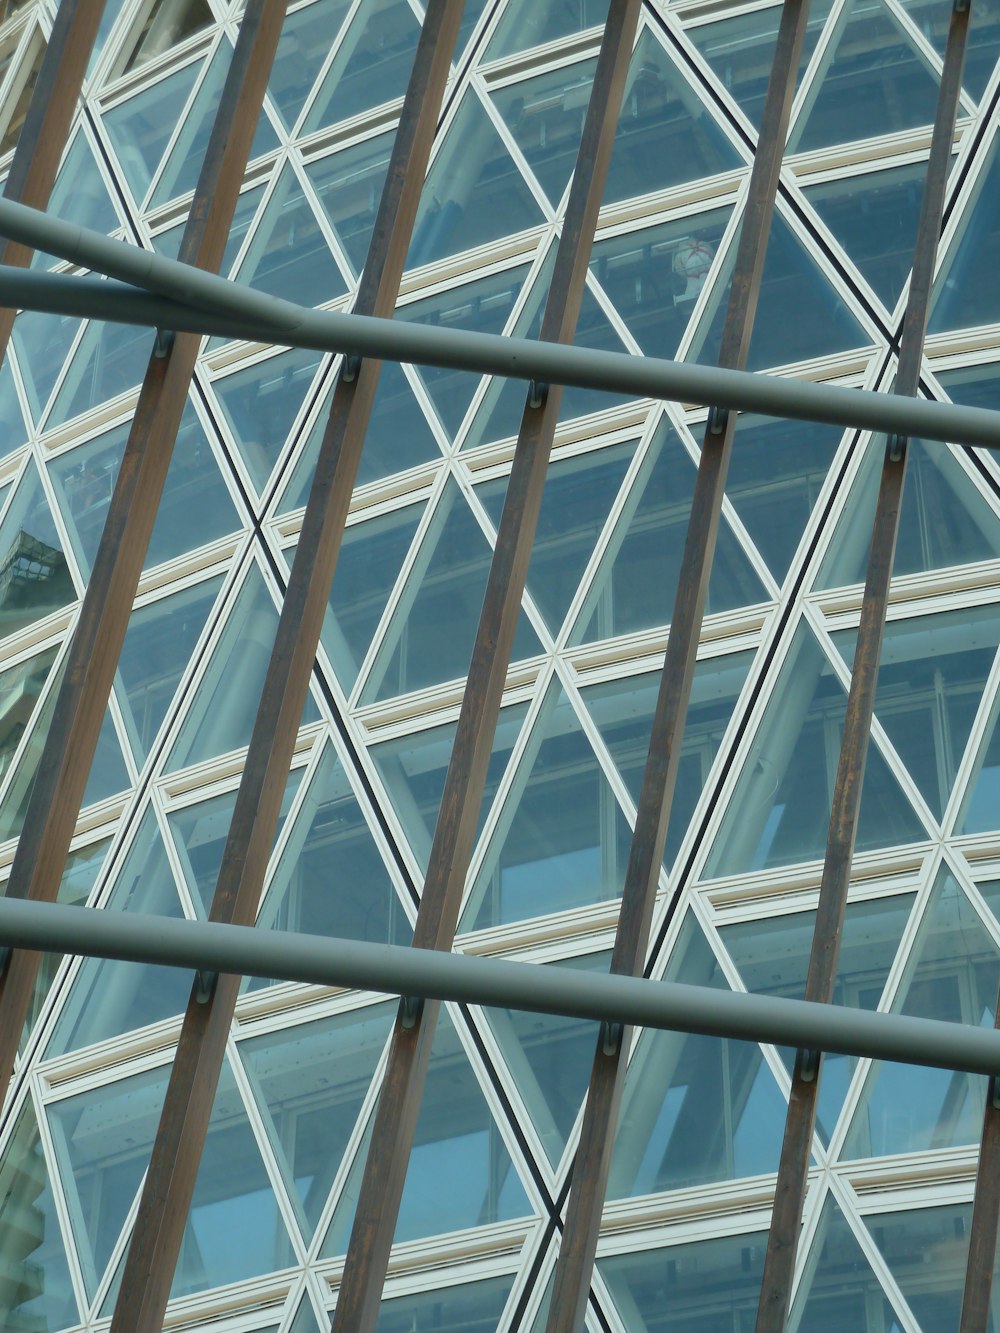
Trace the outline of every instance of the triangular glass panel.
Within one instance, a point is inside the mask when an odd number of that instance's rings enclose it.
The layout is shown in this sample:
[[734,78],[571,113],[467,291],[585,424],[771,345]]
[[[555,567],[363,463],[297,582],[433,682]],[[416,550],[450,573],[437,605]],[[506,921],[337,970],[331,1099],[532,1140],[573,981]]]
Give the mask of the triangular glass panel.
[[121,165],[135,202],[141,205],[159,165],[174,129],[183,118],[182,113],[202,66],[202,60],[195,60],[150,85],[115,108],[105,113],[103,119],[105,130]]
[[[589,642],[669,624],[672,615],[684,544],[689,523],[696,468],[675,432],[665,417],[643,460],[582,607],[571,639]],[[767,594],[724,517],[720,524],[706,606],[708,614],[767,601]]]
[[234,1076],[226,1061],[217,1090],[171,1292],[173,1298],[240,1281],[290,1266],[294,1261],[292,1247]]
[[926,163],[921,162],[863,175],[857,173],[813,187],[805,192],[809,201],[888,310],[894,309],[912,267],[914,246],[926,172]]
[[156,0],[146,8],[139,21],[131,23],[128,37],[119,56],[122,73],[138,69],[212,24],[215,19],[208,0]]
[[351,6],[351,0],[320,0],[315,4],[299,9],[288,16],[284,21],[268,84],[268,94],[286,126],[291,129],[299,116],[328,53],[340,32]]
[[[441,457],[437,442],[401,365],[387,361],[382,363],[355,484],[361,486]],[[299,458],[280,503],[280,513],[306,505],[322,440],[329,418],[329,408],[336,388],[331,388],[322,407],[300,448]]]
[[256,289],[311,308],[334,299],[346,292],[346,284],[292,166],[286,162],[260,218],[235,279]]
[[[207,917],[210,912],[236,799],[236,791],[229,791],[174,812],[167,818],[178,856],[198,914]],[[275,837],[277,842],[303,774],[302,768],[292,768],[287,779]]]
[[[242,524],[222,477],[216,457],[194,408],[189,401],[182,416],[144,566],[146,570],[240,529]],[[52,460],[49,471],[81,570],[88,576],[92,569],[129,433],[128,421]]]
[[[542,612],[552,634],[557,635],[610,512],[635,449],[634,441],[550,464],[544,490],[527,577],[527,589]],[[477,492],[495,527],[499,528],[508,479],[504,477],[481,486]]]
[[54,403],[46,421],[46,428],[57,426],[100,405],[106,401],[138,387],[144,376],[153,348],[153,340],[148,330],[111,322],[91,322],[87,327],[67,369]]
[[510,0],[487,51],[488,60],[493,60],[574,35],[589,28],[604,26],[608,16],[609,0],[581,0],[572,4],[540,5],[534,0]]
[[927,330],[931,334],[967,327],[995,323],[1000,317],[1000,273],[997,268],[1000,250],[1000,139],[995,139],[985,164],[981,170],[972,197],[964,206],[958,231],[935,281]]
[[[53,216],[109,235],[120,227],[121,222],[107,187],[96,163],[88,135],[80,126],[62,162],[52,190],[47,209]],[[52,267],[61,262],[37,250],[32,259],[32,267]]]
[[323,358],[322,354],[302,349],[292,349],[253,364],[230,375],[214,381],[212,385],[254,484],[259,494],[263,492],[298,414],[310,391]]
[[[555,1168],[561,1159],[588,1086],[599,1028],[596,1022],[541,1013],[502,1009],[485,1009],[485,1014],[500,1046],[515,1086],[526,1107],[551,1166]],[[581,971],[607,972],[610,956],[606,952],[560,961],[556,966]]]
[[76,600],[76,590],[36,464],[29,458],[19,483],[0,521],[0,635],[6,638]]
[[242,1042],[239,1049],[290,1197],[297,1206],[297,1220],[308,1243],[311,1238],[337,1175],[380,1056],[397,1012],[393,1004],[378,1004]]
[[[47,1057],[61,1055],[151,1024],[184,1011],[191,989],[191,974],[176,968],[88,957],[82,965],[58,1019],[46,1052]],[[104,910],[182,918],[183,914],[172,872],[154,812],[147,810]]]
[[828,1194],[787,1324],[789,1333],[877,1333],[903,1333],[903,1327],[862,1250],[858,1240],[833,1196]]
[[248,743],[277,629],[278,614],[257,565],[253,564],[230,611],[223,631],[213,650],[204,675],[171,753],[168,767],[170,771],[234,750]]
[[[351,1233],[371,1141],[374,1116],[370,1115],[357,1148],[346,1179],[340,1189],[336,1206],[321,1249],[321,1257],[328,1258],[346,1254]],[[325,1327],[321,1333],[326,1333]]]
[[[288,1327],[288,1333],[328,1333],[329,1317],[318,1319],[307,1292],[304,1292],[294,1319]],[[277,1326],[272,1333],[278,1333]]]
[[377,627],[411,545],[423,512],[423,505],[415,504],[346,528],[338,559],[322,635],[322,641],[345,692],[349,693],[356,681],[361,664],[369,649]]
[[119,669],[122,691],[120,696],[134,754],[140,764],[146,759],[173,698],[178,682],[187,666],[222,584],[221,576],[182,590],[133,612],[119,660]]
[[[880,659],[874,712],[935,815],[940,819],[951,792],[987,679],[1000,644],[1000,608],[987,606],[904,620],[891,620],[885,627]],[[856,635],[853,630],[834,635],[834,641],[849,667],[853,663]]]
[[[960,1324],[972,1209],[971,1203],[961,1203],[944,1206],[864,1216],[864,1221],[923,1333],[952,1333]],[[988,1328],[996,1327],[992,1316]]]
[[491,95],[518,147],[528,162],[553,207],[558,206],[575,167],[578,150],[594,79],[596,60],[590,60],[569,64],[497,90]]
[[[846,904],[833,1000],[835,1004],[869,1010],[876,1010],[913,906],[912,893]],[[816,917],[813,911],[787,914],[720,928],[720,936],[750,992],[799,999],[805,998],[806,978]],[[827,1052],[823,1057],[817,1117],[817,1131],[827,1143],[837,1120],[857,1062],[855,1058]],[[780,1046],[777,1051],[791,1074],[796,1051]]]
[[[46,53],[46,43],[42,30],[40,26],[34,28],[31,41],[22,49],[17,78],[11,86],[7,103],[0,114],[0,124],[3,128],[0,134],[0,154],[6,154],[17,147]],[[7,61],[13,57],[17,41],[16,36],[8,47],[9,54]]]
[[767,1242],[766,1231],[706,1239],[602,1259],[596,1265],[619,1311],[620,1326],[637,1331],[643,1328],[661,1333],[725,1333],[752,1328],[757,1308]]
[[93,1300],[147,1167],[157,1129],[170,1066],[135,1074],[47,1105],[47,1112],[88,1300]]
[[646,229],[626,233],[594,246],[591,269],[645,354],[670,359],[674,358],[697,301],[709,278],[731,212],[727,207]]
[[424,184],[406,267],[424,265],[542,223],[543,215],[481,102],[473,86],[466,93]]
[[[907,474],[904,487],[893,570],[895,577],[1000,557],[1000,518],[977,488],[949,446],[912,439],[908,447]],[[885,444],[883,436],[870,441],[820,570],[816,585],[822,589],[864,582]]]
[[[457,724],[451,723],[372,746],[369,752],[419,864],[426,868],[436,825]],[[481,831],[518,736],[526,713],[524,704],[501,709],[493,742],[478,824]]]
[[[746,368],[752,371],[827,356],[852,348],[869,345],[871,340],[785,221],[776,213],[772,223]],[[736,249],[733,244],[726,257],[725,271],[717,282],[710,309],[695,338],[699,363],[717,364]],[[802,319],[802,311],[809,311],[809,319]]]
[[[683,737],[682,751],[665,843],[664,864],[670,868],[690,823],[751,664],[753,652],[706,659],[696,665]],[[592,686],[582,691],[586,704],[634,801],[638,802],[648,754],[653,715],[663,672],[656,671]]]
[[155,208],[194,189],[197,183],[233,55],[233,47],[224,32],[208,64],[205,75],[188,111],[181,122],[180,131],[162,167],[150,200],[150,209]]
[[[493,552],[457,484],[450,479],[441,496],[362,694],[365,702],[380,700],[464,676],[468,671]],[[519,620],[511,660],[533,657],[542,652],[536,636],[523,613]]]
[[[833,789],[839,759],[846,695],[831,666],[806,625],[801,624],[792,643],[718,833],[705,871],[708,876],[730,875],[823,858],[826,847]],[[856,842],[857,851],[923,840],[927,835],[875,744],[869,745]]]
[[725,491],[779,586],[784,580],[835,457],[842,434],[841,428],[824,424],[740,414]]
[[[56,681],[51,682],[43,704],[38,703],[48,681],[57,650],[53,647],[0,673],[0,699],[4,700],[0,725],[0,781],[4,783],[3,798],[0,807],[0,842],[20,834],[31,790],[54,707]],[[18,754],[24,735],[30,729],[27,742]]]
[[392,131],[362,141],[309,164],[306,173],[356,274],[360,276],[367,257],[376,215],[380,203],[395,135]]
[[742,166],[742,160],[693,88],[649,29],[643,29],[631,61],[604,196],[605,204],[683,184],[701,177],[709,177]]
[[[6,357],[0,369],[0,459],[6,458],[23,446],[27,438],[27,430],[18,397],[10,362],[12,358]],[[18,321],[14,321],[16,329]]]
[[[782,10],[777,6],[767,6],[717,21],[686,28],[686,35],[757,130],[760,125]],[[831,7],[832,0],[820,0],[810,6],[807,26],[799,68],[799,79],[815,47]]]
[[28,1098],[0,1163],[0,1197],[4,1202],[0,1218],[0,1251],[3,1255],[4,1278],[0,1286],[0,1323],[11,1333],[53,1333],[80,1320],[47,1164],[32,1102]]
[[[998,45],[1000,41],[1000,7],[995,0],[985,0],[971,11],[962,74],[963,86],[976,102],[981,99],[997,61]],[[933,0],[901,0],[902,7],[917,25],[924,36],[943,58],[945,54],[951,9]]]
[[[397,308],[395,319],[416,323],[480,333],[502,333],[518,299],[528,270],[525,266],[519,266],[445,291],[424,300]],[[421,367],[418,374],[428,391],[437,414],[452,438],[456,435],[481,378],[476,375],[444,368]]]
[[616,898],[622,891],[632,833],[570,702],[559,684],[551,686],[519,764],[517,773],[460,922],[463,930],[483,929]]
[[[1000,952],[963,890],[945,868],[939,874],[892,1007],[894,1012],[992,1028],[1000,973]],[[856,1158],[948,1148],[979,1142],[987,1077],[888,1062],[874,1064],[845,1142],[842,1156]]]
[[[632,1197],[772,1172],[777,1168],[786,1104],[758,1044],[664,1031],[648,1031],[641,1035],[626,1073],[621,1114],[608,1181],[608,1198]],[[685,984],[729,989],[718,962],[693,915],[687,916],[664,979]]]
[[112,795],[130,789],[132,782],[123,755],[121,746],[110,708],[108,708],[103,721],[82,804],[83,809]]
[[[28,402],[28,406],[36,424],[40,422],[52,391],[81,323],[76,317],[52,315],[31,311],[22,311],[15,319],[12,338]],[[15,418],[14,430],[20,435],[21,423]]]
[[382,1300],[375,1329],[377,1333],[413,1333],[414,1329],[429,1330],[463,1329],[468,1333],[494,1333],[498,1326],[514,1281],[514,1274],[508,1274],[469,1284],[452,1285],[414,1295]]
[[264,928],[385,944],[408,944],[413,931],[346,774],[332,747],[328,745],[312,778],[260,909],[258,923]]
[[982,833],[1000,827],[1000,724],[1000,693],[993,700],[987,722],[985,740],[981,744],[975,761],[961,809],[955,823],[954,834],[959,835]]
[[[321,84],[303,125],[303,133],[309,133],[357,116],[405,95],[419,35],[419,24],[406,0],[374,0],[357,10],[351,25]],[[324,53],[330,45],[327,38]]]
[[893,134],[934,123],[938,79],[883,4],[873,5],[867,0],[847,0],[807,99],[793,127],[789,142],[790,152],[809,152],[851,141],[870,138],[872,133]]
[[446,1010],[442,1010],[435,1037],[393,1240],[397,1243],[532,1215],[533,1210],[466,1053]]

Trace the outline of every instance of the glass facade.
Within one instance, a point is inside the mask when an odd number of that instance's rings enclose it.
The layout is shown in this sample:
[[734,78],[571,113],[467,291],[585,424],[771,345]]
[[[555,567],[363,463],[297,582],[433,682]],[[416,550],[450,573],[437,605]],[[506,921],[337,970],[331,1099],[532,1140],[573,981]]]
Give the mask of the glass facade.
[[[799,999],[804,992],[862,604],[883,441],[864,432],[741,414],[727,483],[653,917],[648,976]],[[521,382],[387,363],[378,385],[257,917],[271,928],[407,946],[417,917],[525,401]],[[604,973],[609,966],[706,421],[706,409],[569,388],[563,396],[458,919],[457,950]],[[58,897],[61,902],[194,919],[208,916],[341,358],[213,337],[202,342]],[[1000,971],[1000,470],[989,451],[912,441],[834,1000],[865,1009],[993,1025]],[[331,1325],[397,1013],[381,995],[248,978],[242,983],[169,1299],[168,1324],[217,1333],[317,1333]],[[893,384],[951,8],[947,0],[813,0],[747,365],[754,370],[888,392]],[[552,1015],[445,1005],[435,1033],[377,1323],[379,1333],[544,1330],[598,1025]],[[191,980],[173,969],[108,960],[47,958],[38,976],[0,1126],[0,1326],[18,1333],[104,1329],[113,1312]],[[586,347],[716,363],[782,7],[778,4],[643,0],[574,341]],[[631,1045],[586,1319],[590,1333],[736,1333],[754,1326],[795,1052],[747,1042],[645,1031]],[[609,9],[607,0],[467,0],[397,302],[396,319],[457,330],[538,335]],[[0,875],[9,873],[154,340],[147,330],[28,311],[18,314],[0,376]],[[835,1055],[825,1060],[787,1328],[802,1333],[943,1333],[958,1328],[987,1078]],[[356,298],[426,8],[417,0],[291,0],[220,270],[234,281],[311,306],[350,311]],[[107,0],[50,200],[52,214],[175,257],[239,32],[242,0]],[[975,0],[920,382],[925,397],[1000,408],[999,3]],[[0,3],[0,172],[7,171],[56,18],[55,0]]]

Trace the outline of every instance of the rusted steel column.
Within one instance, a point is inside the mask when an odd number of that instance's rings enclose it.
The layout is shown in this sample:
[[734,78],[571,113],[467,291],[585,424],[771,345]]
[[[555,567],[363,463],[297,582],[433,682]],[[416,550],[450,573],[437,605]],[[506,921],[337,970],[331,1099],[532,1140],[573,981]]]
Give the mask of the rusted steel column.
[[[861,613],[805,991],[807,1000],[832,1003],[878,675],[878,670],[906,466],[907,438],[896,436],[888,439],[880,481]],[[914,397],[918,391],[923,345],[953,143],[971,5],[963,4],[952,12],[914,254],[914,262],[900,342],[895,393]],[[782,1333],[787,1317],[808,1174],[822,1060],[820,1052],[798,1051],[795,1061],[757,1317],[756,1333]]]
[[[341,373],[333,398],[250,743],[210,913],[211,921],[253,925],[274,837],[381,365],[369,359]],[[196,981],[184,1019],[112,1323],[112,1333],[155,1333],[161,1326],[197,1176],[240,983],[239,976],[225,975],[214,980],[208,995]],[[355,307],[361,315],[390,316],[394,308],[462,15],[463,0],[431,0],[424,21]]]
[[[55,900],[99,736],[201,338],[196,334],[178,334],[148,365],[88,587],[74,633],[7,886],[7,895],[42,901]],[[246,12],[179,252],[184,262],[215,270],[221,262],[284,12],[285,0],[251,0]],[[37,975],[39,955],[15,951],[0,982],[0,1097],[6,1093],[17,1047]]]
[[[414,948],[450,949],[454,938],[534,536],[563,390],[554,386],[535,386],[524,408],[494,553],[415,928]],[[402,1003],[393,1034],[333,1324],[334,1333],[369,1333],[375,1325],[440,1006],[438,1001]],[[573,340],[641,5],[638,0],[613,0],[601,48],[539,337],[547,342]]]
[[[735,414],[710,412],[697,477],[626,876],[611,971],[636,976],[644,965],[664,843],[676,781],[700,633],[735,426]],[[625,1075],[625,1055],[631,1030],[604,1024],[595,1053],[547,1324],[548,1333],[577,1333],[583,1326]],[[785,0],[734,268],[718,364],[729,369],[743,369],[749,346],[808,11],[808,0]]]
[[[104,7],[104,0],[61,0],[3,191],[4,197],[42,210],[46,209],[79,98],[83,80],[96,37]],[[11,242],[0,242],[0,264],[26,268],[34,252],[28,247]],[[16,313],[15,309],[3,308],[0,312],[0,363],[5,356]]]

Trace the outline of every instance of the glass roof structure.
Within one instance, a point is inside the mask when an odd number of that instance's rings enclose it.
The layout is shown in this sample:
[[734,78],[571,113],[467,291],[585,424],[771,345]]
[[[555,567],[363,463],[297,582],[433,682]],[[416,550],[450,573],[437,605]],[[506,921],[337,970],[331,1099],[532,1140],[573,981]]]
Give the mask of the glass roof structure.
[[[1000,1068],[955,1047],[954,1068],[879,1057],[866,1035],[816,1049],[796,1043],[809,1004],[863,1016],[873,1035],[908,1017],[913,1060],[932,1019],[960,1025],[993,1051],[1000,980],[1000,455],[1000,297],[1000,0],[155,0],[0,0],[0,883],[0,1248],[0,1327],[13,1333],[579,1333],[971,1333],[1000,1327],[993,1277],[1000,1198]],[[230,926],[297,948],[307,936],[382,966],[387,984],[360,989],[330,965],[241,974],[210,962]],[[462,956],[473,990],[393,987],[397,953]],[[609,999],[615,975],[660,996],[687,995],[688,1019],[632,1026]],[[564,982],[563,1007],[474,986],[500,960]],[[787,1001],[765,1033],[700,1022],[719,995]],[[33,951],[6,906],[62,923],[56,903],[103,927]],[[666,361],[707,375],[639,396],[626,370]],[[510,338],[591,351],[562,384],[558,362]],[[874,397],[927,426],[871,429]],[[115,923],[136,920],[148,943],[111,945]]]

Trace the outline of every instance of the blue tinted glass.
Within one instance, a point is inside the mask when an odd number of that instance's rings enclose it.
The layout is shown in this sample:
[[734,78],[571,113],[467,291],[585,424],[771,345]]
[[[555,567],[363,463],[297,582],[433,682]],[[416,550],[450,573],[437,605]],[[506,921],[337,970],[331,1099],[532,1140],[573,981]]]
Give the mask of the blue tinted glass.
[[0,635],[6,636],[24,628],[75,600],[76,591],[36,465],[30,458],[0,520]]
[[406,0],[369,0],[357,12],[305,118],[303,132],[308,133],[361,114],[375,107],[402,97],[406,90],[419,34],[419,23]]
[[559,68],[496,91],[493,99],[521,151],[531,167],[552,205],[558,204],[573,172],[594,76],[596,61],[589,60]]
[[828,1195],[812,1247],[812,1254],[795,1298],[789,1324],[798,1333],[902,1333],[902,1326],[862,1250],[858,1240],[832,1195]]
[[474,90],[468,90],[425,182],[406,266],[411,267],[422,265],[537,225],[543,220],[541,211]]
[[864,1217],[865,1223],[919,1324],[922,1333],[949,1333],[959,1327],[972,1208],[970,1203],[911,1211],[900,1211]]
[[46,423],[49,427],[58,425],[138,386],[143,379],[152,349],[152,337],[148,330],[125,325],[92,322],[87,327],[66,372]]
[[893,310],[910,272],[926,169],[925,162],[864,175],[853,174],[849,177],[816,186],[806,191],[807,198],[889,311]]
[[339,33],[350,7],[350,0],[318,0],[317,3],[299,9],[285,18],[268,85],[269,95],[289,129],[297,120],[333,42]]
[[[366,682],[363,697],[366,701],[391,697],[461,677],[468,672],[492,555],[489,543],[456,484],[450,481],[425,533],[417,559],[410,572],[381,649]],[[522,613],[513,648],[512,660],[533,656],[541,651],[536,635]]]
[[195,188],[219,105],[234,50],[224,35],[208,65],[205,76],[181,127],[180,132],[164,163],[150,201],[150,207],[156,207]]
[[[6,358],[0,370],[0,458],[5,458],[22,446],[25,442],[27,433],[10,366],[10,358]],[[14,322],[17,329],[20,319]]]
[[513,0],[508,6],[487,52],[488,58],[492,60],[573,35],[588,28],[604,26],[609,11],[609,0],[576,0],[571,4],[538,5],[534,0]]
[[[81,127],[76,134],[59,170],[48,204],[48,211],[57,217],[108,234],[117,229],[120,224],[117,213],[96,163],[87,134]],[[32,267],[41,266],[51,267],[60,262],[39,251],[32,257]]]
[[360,275],[368,252],[372,231],[383,188],[395,133],[386,133],[357,144],[309,164],[307,174],[356,273]]
[[[551,464],[546,482],[527,577],[527,589],[541,610],[552,633],[557,634],[613,504],[635,447],[631,443]],[[507,484],[507,477],[482,486],[478,492],[495,527],[499,526]]]
[[201,68],[201,61],[195,61],[151,85],[104,115],[104,125],[124,172],[136,203],[141,203],[147,191]]
[[977,182],[974,195],[965,206],[959,230],[934,285],[928,332],[933,333],[996,322],[1000,315],[1000,156],[995,144]]
[[[996,0],[981,0],[971,12],[962,77],[964,88],[977,101],[981,99],[997,61],[1000,36],[1000,6]],[[901,0],[902,5],[927,39],[943,57],[945,51],[951,9],[937,0]]]
[[[19,835],[42,749],[52,717],[57,681],[51,683],[43,703],[39,702],[56,655],[56,649],[52,648],[5,671],[0,676],[0,696],[11,701],[8,724],[0,737],[0,777],[5,785],[0,803],[0,841]],[[31,733],[25,741],[25,734],[30,728]]]
[[497,1327],[514,1280],[512,1275],[461,1286],[451,1286],[417,1295],[384,1300],[381,1305],[375,1333],[412,1333],[415,1328],[422,1333],[448,1333],[459,1328],[465,1333],[494,1333]]
[[[12,338],[25,388],[29,409],[36,423],[40,421],[71,345],[81,325],[77,318],[42,314],[30,311],[22,311],[15,320]],[[13,417],[9,407],[5,415]],[[20,422],[16,428],[20,434]]]

